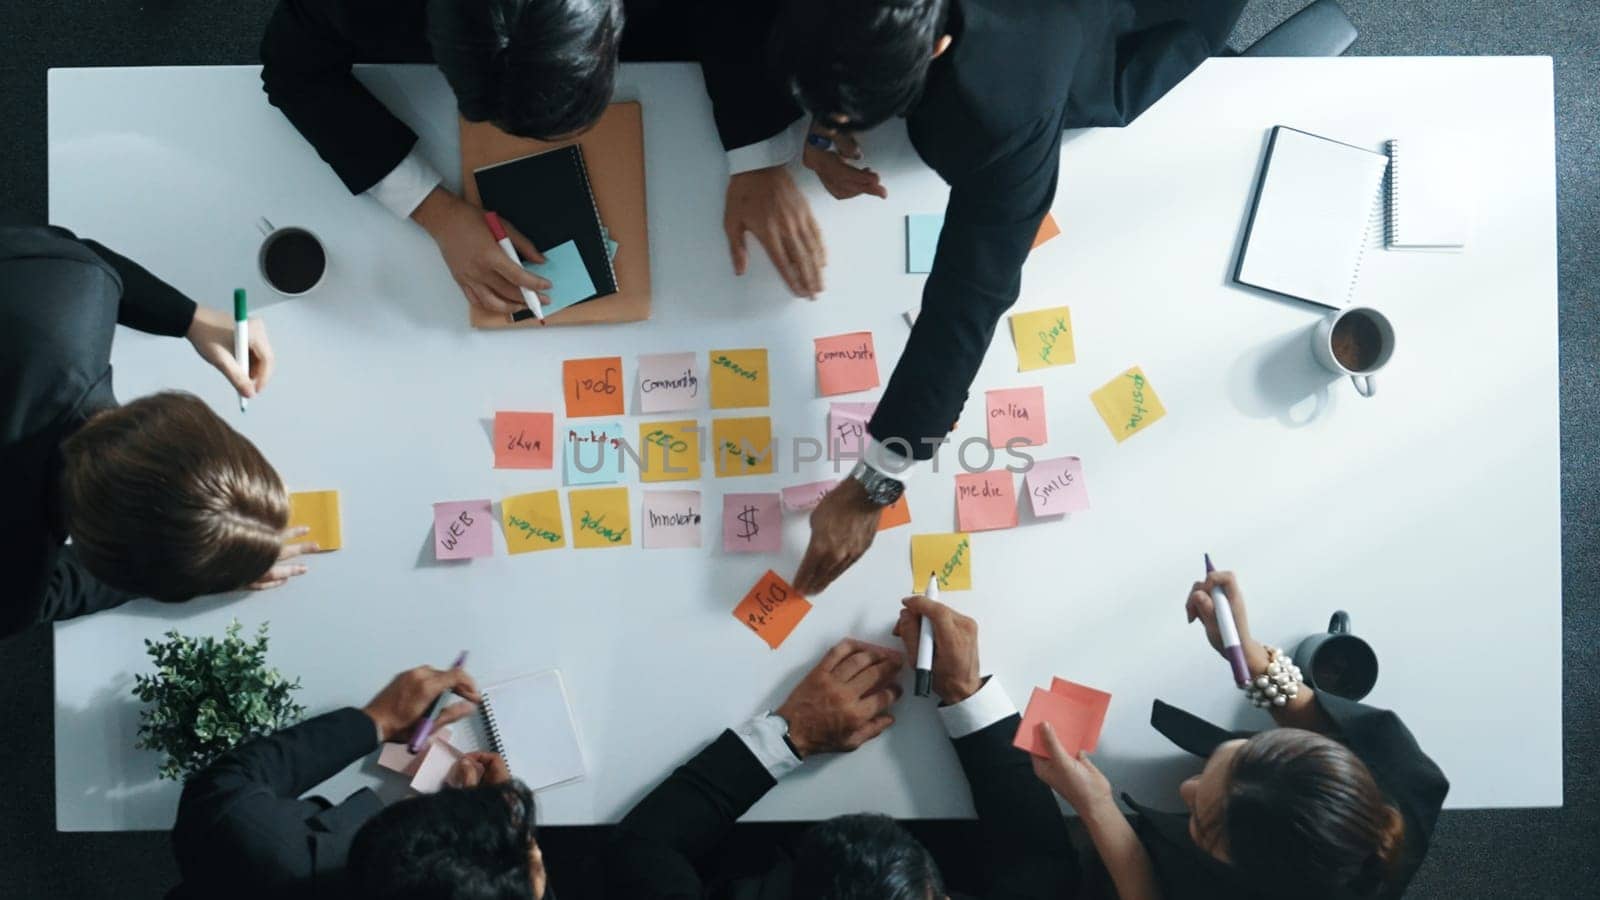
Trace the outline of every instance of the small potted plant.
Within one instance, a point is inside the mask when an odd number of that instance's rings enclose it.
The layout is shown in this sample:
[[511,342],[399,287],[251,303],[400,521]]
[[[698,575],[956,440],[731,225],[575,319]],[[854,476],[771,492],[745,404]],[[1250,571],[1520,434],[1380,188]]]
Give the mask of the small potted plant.
[[224,638],[190,637],[168,630],[163,641],[145,640],[147,651],[157,668],[155,674],[136,674],[133,694],[149,706],[141,711],[136,747],[166,754],[158,772],[163,779],[181,780],[200,770],[225,751],[256,736],[271,733],[301,720],[306,710],[290,696],[301,687],[298,677],[291,682],[265,663],[268,644],[268,625],[263,621],[253,642],[240,638],[241,624],[235,620],[226,629]]

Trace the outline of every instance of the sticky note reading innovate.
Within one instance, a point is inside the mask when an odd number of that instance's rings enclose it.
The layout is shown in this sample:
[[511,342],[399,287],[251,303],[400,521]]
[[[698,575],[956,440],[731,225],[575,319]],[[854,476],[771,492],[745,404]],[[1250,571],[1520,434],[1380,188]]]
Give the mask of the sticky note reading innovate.
[[864,331],[814,339],[814,352],[819,393],[824,396],[867,390],[876,387],[880,382],[873,340],[871,332]]
[[1118,443],[1146,428],[1163,417],[1166,411],[1139,366],[1135,366],[1091,394],[1091,400]]
[[1044,517],[1062,515],[1089,508],[1089,501],[1084,480],[1081,460],[1073,455],[1050,460],[1036,460],[1025,476],[1024,484],[1035,517]]
[[712,452],[715,460],[714,469],[716,477],[730,477],[771,473],[774,469],[774,450],[772,443],[770,417],[755,417],[714,419],[712,425]]
[[777,649],[812,608],[811,604],[773,571],[769,569],[733,610],[734,617],[747,626],[772,649]]
[[548,469],[553,468],[553,414],[540,412],[512,412],[500,411],[495,414],[493,432],[495,468]]
[[339,497],[338,492],[333,490],[294,492],[290,496],[290,515],[288,528],[308,527],[310,531],[298,541],[315,542],[319,552],[338,550],[342,545],[342,538]]
[[566,414],[568,418],[624,415],[623,367],[621,357],[602,357],[604,358],[570,359],[563,362],[563,379]]
[[876,402],[854,403],[835,402],[830,405],[827,440],[827,459],[858,458],[862,455],[867,435],[867,426],[876,409]]
[[641,459],[640,480],[646,483],[689,480],[699,480],[701,467],[700,430],[699,422],[692,420],[641,423],[639,427],[640,442],[638,451]]
[[564,465],[565,483],[569,486],[604,484],[615,484],[621,480],[623,455],[621,449],[623,439],[622,426],[617,422],[603,423],[571,423],[565,434],[565,448]]
[[1068,306],[1014,314],[1009,318],[1017,354],[1019,371],[1029,371],[1047,367],[1066,365],[1076,361]]
[[987,433],[991,447],[999,451],[1015,440],[1018,446],[1041,446],[1047,442],[1044,396],[1042,386],[986,391],[987,407]]
[[723,497],[723,547],[725,552],[733,553],[777,551],[781,548],[782,514],[779,495],[775,493],[729,493]]
[[1009,470],[1002,468],[985,472],[957,474],[955,480],[957,499],[958,526],[963,532],[1010,528],[1018,524],[1017,505],[1012,474]]
[[628,491],[626,487],[571,490],[568,497],[575,548],[601,548],[632,545],[632,535]]
[[970,590],[972,555],[969,536],[964,533],[916,534],[911,539],[912,574],[913,592],[920,592],[926,588],[930,572],[937,576],[940,590]]
[[493,555],[491,500],[443,502],[433,504],[434,516],[435,553],[438,560],[466,559]]
[[695,352],[641,355],[638,361],[638,378],[641,400],[640,411],[649,414],[702,408],[705,404],[705,392]]
[[709,352],[711,406],[715,409],[761,407],[769,406],[769,376],[766,349],[742,349],[738,350],[713,350]]
[[700,491],[644,491],[642,545],[647,549],[699,548],[701,544],[702,505]]
[[806,511],[813,509],[820,503],[824,496],[839,483],[833,480],[825,480],[784,488],[781,492],[783,506],[791,512]]
[[1049,722],[1057,739],[1068,753],[1073,755],[1084,746],[1084,742],[1093,724],[1093,708],[1081,701],[1035,687],[1013,742],[1014,746],[1039,757],[1049,758],[1044,744],[1038,735],[1038,725]]
[[549,490],[506,497],[501,501],[502,527],[508,551],[511,555],[566,547],[565,532],[558,490]]
[[544,293],[550,302],[544,305],[543,312],[548,315],[579,302],[592,298],[597,291],[574,241],[567,241],[543,252],[545,263],[523,262],[524,269],[551,282],[551,287]]

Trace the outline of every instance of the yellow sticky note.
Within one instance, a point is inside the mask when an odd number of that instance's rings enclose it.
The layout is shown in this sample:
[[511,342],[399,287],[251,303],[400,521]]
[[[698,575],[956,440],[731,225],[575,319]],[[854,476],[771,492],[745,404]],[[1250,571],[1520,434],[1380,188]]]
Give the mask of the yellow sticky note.
[[1134,366],[1091,394],[1091,400],[1113,435],[1119,443],[1163,417],[1166,411],[1139,366]]
[[560,506],[559,493],[556,489],[507,497],[501,501],[503,530],[509,554],[514,554],[566,547],[565,529]]
[[643,483],[700,479],[701,454],[699,422],[691,420],[640,423],[639,427],[641,464],[640,478]]
[[340,510],[338,492],[334,490],[294,492],[290,496],[290,511],[289,528],[309,526],[310,530],[300,541],[308,541],[317,543],[319,552],[338,550],[342,545]]
[[930,572],[937,576],[940,590],[971,590],[972,554],[969,535],[965,533],[917,534],[912,536],[911,545],[913,593],[926,590]]
[[1048,367],[1075,363],[1075,351],[1068,306],[1051,308],[1015,314],[1009,317],[1018,359],[1019,372]]
[[714,461],[714,471],[717,477],[727,477],[770,473],[774,471],[775,449],[772,442],[770,417],[751,417],[714,419],[712,425],[712,449]]
[[710,350],[710,386],[711,406],[716,409],[731,408],[764,407],[769,405],[769,376],[766,349],[742,349],[738,350]]
[[572,490],[568,495],[574,544],[576,548],[600,548],[632,545],[632,535],[628,491],[627,487]]

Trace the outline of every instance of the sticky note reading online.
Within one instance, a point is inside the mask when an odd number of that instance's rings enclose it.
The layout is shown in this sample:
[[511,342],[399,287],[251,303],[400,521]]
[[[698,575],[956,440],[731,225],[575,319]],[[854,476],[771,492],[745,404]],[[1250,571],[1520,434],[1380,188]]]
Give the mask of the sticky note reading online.
[[433,503],[434,516],[435,554],[438,560],[466,559],[493,555],[492,527],[493,518],[491,500],[477,500]]
[[638,362],[638,378],[641,400],[640,411],[647,414],[695,409],[705,406],[705,394],[702,377],[697,363],[698,355],[692,352],[640,356]]
[[1016,527],[1018,522],[1017,505],[1012,472],[1002,468],[985,472],[957,474],[955,478],[957,498],[958,527],[966,532]]
[[693,419],[673,421],[641,423],[639,427],[641,465],[640,480],[647,483],[689,480],[699,480],[701,471],[700,425]]
[[988,437],[991,446],[998,451],[1008,446],[1008,442],[1016,440],[1018,445],[1041,446],[1047,442],[1047,434],[1043,388],[1035,386],[986,392]]
[[516,412],[500,411],[495,413],[493,435],[496,468],[549,469],[553,466],[553,414],[542,412]]
[[1066,365],[1076,362],[1069,308],[1063,306],[1014,314],[1009,318],[1017,354],[1019,371],[1029,371],[1047,367]]
[[733,610],[733,616],[748,627],[772,649],[777,649],[812,608],[811,604],[773,571],[769,569]]
[[723,497],[723,547],[725,552],[733,553],[777,551],[781,548],[782,513],[779,494],[773,493],[729,493]]
[[628,491],[626,487],[574,490],[569,493],[569,503],[575,548],[602,548],[632,545],[632,535]]
[[569,486],[604,484],[614,484],[622,480],[623,454],[621,450],[623,435],[621,422],[603,423],[571,423],[565,434],[565,448],[564,465],[565,483]]
[[1029,498],[1033,514],[1037,517],[1057,516],[1089,508],[1089,502],[1080,458],[1073,456],[1036,461],[1025,476],[1025,489]]
[[290,496],[290,509],[289,529],[306,526],[310,529],[305,536],[296,540],[317,543],[318,552],[338,550],[342,547],[342,534],[338,491],[332,490],[294,492]]
[[819,393],[824,396],[867,390],[876,387],[880,382],[873,340],[871,332],[864,331],[814,339],[814,352]]
[[715,409],[761,407],[769,406],[769,375],[766,349],[741,349],[737,350],[713,350],[709,352],[711,406]]
[[912,575],[912,592],[919,592],[926,588],[930,571],[936,576],[941,590],[971,590],[972,556],[969,534],[961,533],[914,534],[911,539]]
[[513,555],[524,553],[566,547],[565,530],[557,489],[510,496],[501,501],[502,527],[509,553]]
[[700,491],[644,491],[642,545],[647,549],[697,548],[701,546],[702,503]]
[[712,453],[715,460],[714,469],[716,477],[732,477],[759,474],[769,474],[774,471],[775,449],[772,444],[770,417],[755,417],[715,419],[712,424]]
[[563,379],[566,414],[568,418],[624,415],[623,369],[621,357],[601,357],[603,358],[570,359],[563,362]]
[[1165,409],[1139,366],[1135,366],[1091,394],[1091,400],[1118,443],[1143,430],[1164,416]]

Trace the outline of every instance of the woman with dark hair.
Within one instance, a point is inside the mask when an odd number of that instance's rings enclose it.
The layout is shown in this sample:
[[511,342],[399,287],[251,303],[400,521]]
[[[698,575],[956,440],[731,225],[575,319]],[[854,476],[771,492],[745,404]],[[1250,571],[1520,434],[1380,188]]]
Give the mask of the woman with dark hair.
[[1034,760],[1035,772],[1079,813],[1120,898],[1244,898],[1270,895],[1303,898],[1388,898],[1401,896],[1424,856],[1448,788],[1447,780],[1395,714],[1309,688],[1291,658],[1250,638],[1243,596],[1233,573],[1219,572],[1194,585],[1186,603],[1189,620],[1200,620],[1214,649],[1223,650],[1210,591],[1221,587],[1229,600],[1256,689],[1248,696],[1269,711],[1278,727],[1253,734],[1228,732],[1156,700],[1151,723],[1178,746],[1207,760],[1202,771],[1179,786],[1186,814],[1155,812],[1123,796],[1136,815],[1132,827],[1113,799],[1110,785],[1085,754],[1069,757],[1046,725],[1040,731],[1052,758]]

